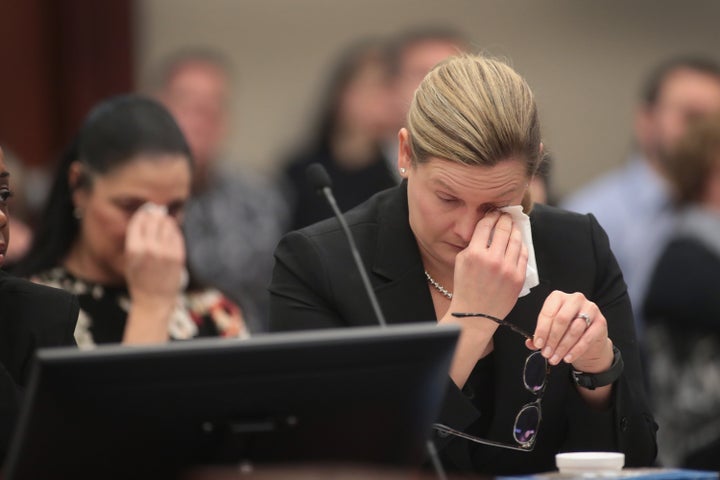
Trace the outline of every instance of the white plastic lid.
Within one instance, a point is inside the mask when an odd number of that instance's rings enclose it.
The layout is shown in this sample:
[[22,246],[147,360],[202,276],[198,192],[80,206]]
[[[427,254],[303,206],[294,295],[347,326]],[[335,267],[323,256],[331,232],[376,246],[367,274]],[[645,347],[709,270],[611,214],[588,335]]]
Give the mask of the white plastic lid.
[[613,471],[618,471],[623,468],[625,457],[623,453],[613,452],[572,452],[570,453],[561,453],[556,455],[556,466],[561,473],[575,473],[590,472]]

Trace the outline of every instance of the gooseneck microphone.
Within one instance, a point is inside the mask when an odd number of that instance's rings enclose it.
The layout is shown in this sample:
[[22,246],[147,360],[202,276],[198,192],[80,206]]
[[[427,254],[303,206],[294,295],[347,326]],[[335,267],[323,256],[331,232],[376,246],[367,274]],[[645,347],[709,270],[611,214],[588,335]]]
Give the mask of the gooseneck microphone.
[[351,232],[345,219],[337,204],[336,200],[331,190],[332,182],[325,168],[320,163],[313,163],[306,168],[306,177],[310,185],[318,194],[322,194],[326,199],[339,223],[348,241],[353,258],[362,280],[363,284],[372,306],[377,320],[381,327],[387,327],[386,322],[373,289]]
[[[381,327],[387,327],[386,322],[373,289],[351,232],[331,190],[332,182],[325,168],[320,163],[313,163],[306,168],[306,177],[310,185],[318,194],[322,194],[326,199],[339,223],[348,241],[352,255],[363,282],[364,287],[369,298],[378,322]],[[439,480],[447,480],[445,472],[434,444],[430,438],[426,443],[426,447],[429,458]]]

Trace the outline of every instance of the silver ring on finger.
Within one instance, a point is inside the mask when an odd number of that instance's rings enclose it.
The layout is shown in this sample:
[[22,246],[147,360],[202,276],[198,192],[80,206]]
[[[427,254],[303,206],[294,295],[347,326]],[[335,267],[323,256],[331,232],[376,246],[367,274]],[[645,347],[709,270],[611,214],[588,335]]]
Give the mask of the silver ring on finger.
[[586,329],[589,328],[592,323],[592,320],[588,314],[584,313],[579,313],[575,318],[583,319],[586,325]]

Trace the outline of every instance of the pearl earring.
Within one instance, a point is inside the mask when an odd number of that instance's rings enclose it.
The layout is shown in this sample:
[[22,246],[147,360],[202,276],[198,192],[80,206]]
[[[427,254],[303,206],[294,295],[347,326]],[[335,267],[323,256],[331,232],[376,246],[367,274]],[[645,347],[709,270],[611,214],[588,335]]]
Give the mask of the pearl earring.
[[404,175],[406,172],[406,168],[402,167],[399,169],[400,173]]

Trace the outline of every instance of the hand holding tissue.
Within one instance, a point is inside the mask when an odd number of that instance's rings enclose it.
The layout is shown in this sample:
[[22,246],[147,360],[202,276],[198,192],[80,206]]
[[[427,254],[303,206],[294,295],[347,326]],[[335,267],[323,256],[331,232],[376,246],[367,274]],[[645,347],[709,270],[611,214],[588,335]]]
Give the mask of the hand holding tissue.
[[524,213],[521,205],[515,205],[500,208],[499,210],[510,215],[515,225],[520,229],[522,236],[522,240],[528,251],[528,263],[526,271],[526,278],[519,296],[522,297],[530,293],[530,289],[538,285],[539,281],[538,271],[536,262],[529,216]]

